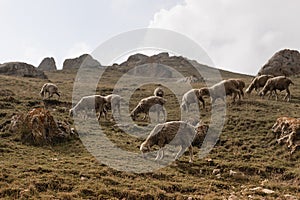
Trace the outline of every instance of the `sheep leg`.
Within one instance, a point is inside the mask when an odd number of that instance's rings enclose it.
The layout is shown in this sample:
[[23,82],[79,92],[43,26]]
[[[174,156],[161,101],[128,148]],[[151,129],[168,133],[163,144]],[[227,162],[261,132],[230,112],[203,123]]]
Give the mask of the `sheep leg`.
[[[205,108],[205,101],[204,100],[200,95],[199,99],[202,103],[203,109]],[[200,109],[200,106],[199,107]]]
[[189,109],[189,105],[190,104],[186,103],[186,108],[187,114],[190,110]]
[[290,92],[288,87],[286,90],[287,94],[285,95],[284,100],[287,99],[287,102],[289,102],[291,97]]
[[237,95],[235,91],[233,97],[233,103],[235,103],[235,99]]
[[178,153],[176,154],[175,159],[176,160],[178,160],[179,156],[184,152],[184,150],[182,146],[180,146],[180,149]]
[[54,93],[58,96],[58,101],[60,98],[60,94],[57,92]]
[[192,146],[189,146],[189,152],[190,158],[189,162],[192,163],[193,161],[193,150]]
[[157,153],[157,155],[155,159],[156,160],[162,159],[160,158],[163,156],[160,155],[163,150],[163,148],[160,148]]
[[49,93],[48,99],[50,100],[53,95],[53,93]]

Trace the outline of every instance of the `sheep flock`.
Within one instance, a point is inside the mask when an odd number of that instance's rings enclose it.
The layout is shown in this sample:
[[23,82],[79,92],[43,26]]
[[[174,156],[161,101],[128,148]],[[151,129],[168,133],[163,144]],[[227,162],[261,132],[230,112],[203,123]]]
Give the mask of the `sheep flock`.
[[[157,87],[152,94],[153,95],[141,99],[129,114],[129,117],[134,121],[139,121],[139,115],[144,114],[142,120],[149,120],[149,112],[156,112],[157,116],[157,122],[160,122],[160,114],[164,115],[162,122],[157,124],[141,144],[139,148],[143,155],[150,150],[152,146],[156,145],[160,148],[157,153],[156,160],[164,159],[164,149],[165,145],[171,145],[180,146],[180,149],[176,155],[175,160],[179,158],[187,148],[189,151],[189,162],[193,161],[193,146],[197,140],[201,137],[200,141],[202,141],[209,128],[207,124],[199,122],[196,126],[186,121],[166,121],[166,110],[164,106],[169,103],[165,92],[162,87]],[[246,85],[244,81],[240,79],[227,79],[208,87],[194,88],[181,95],[183,96],[180,104],[181,111],[188,115],[192,110],[191,105],[195,104],[199,105],[197,109],[205,113],[207,97],[209,96],[211,105],[215,104],[218,99],[226,102],[226,97],[231,96],[233,106],[240,106],[235,102],[241,102],[244,98],[244,89]],[[125,101],[120,95],[114,94],[110,94],[105,96],[97,95],[83,96],[76,105],[69,110],[69,115],[72,117],[78,116],[82,113],[84,119],[88,118],[89,113],[97,113],[97,119],[100,121],[102,114],[108,120],[107,116],[110,109],[112,118],[117,116],[121,117],[120,103]],[[290,101],[291,97],[289,86],[294,84],[291,79],[283,76],[274,77],[270,75],[261,75],[254,78],[246,89],[245,92],[248,98],[253,90],[257,92],[256,96],[265,97],[269,92],[269,100],[274,94],[277,102],[278,98],[277,91],[281,91],[285,90],[286,94],[283,100]],[[291,154],[299,147],[299,143],[300,125],[300,119],[287,117],[279,117],[271,129],[275,136],[278,144],[286,142],[291,150]],[[60,97],[57,86],[52,83],[45,83],[40,91],[40,95],[45,98],[47,92],[49,100],[55,94]]]

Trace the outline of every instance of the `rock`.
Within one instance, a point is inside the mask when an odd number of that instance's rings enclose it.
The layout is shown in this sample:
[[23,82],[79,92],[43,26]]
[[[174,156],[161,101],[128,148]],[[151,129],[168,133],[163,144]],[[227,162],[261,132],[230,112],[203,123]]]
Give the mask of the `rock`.
[[[108,69],[116,69],[122,72],[122,73],[127,72],[132,75],[148,77],[169,78],[173,78],[177,75],[172,73],[172,69],[178,71],[183,73],[180,73],[188,78],[184,78],[184,81],[192,83],[197,82],[203,82],[203,79],[193,65],[189,60],[181,56],[171,56],[166,52],[164,52],[156,55],[148,56],[139,53],[132,55],[124,62],[119,65],[115,64]],[[204,71],[208,69],[208,67],[203,67]],[[134,69],[133,68],[139,66],[139,67]]]
[[10,62],[0,65],[0,74],[5,75],[13,76],[28,77],[39,78],[43,79],[47,79],[47,77],[44,73],[43,71],[39,70],[32,65],[26,63],[20,62]]
[[300,53],[296,50],[284,49],[274,54],[269,60],[260,70],[257,75],[268,74],[278,76],[284,75],[285,76],[289,76],[297,74],[300,74]]
[[271,194],[275,193],[275,191],[268,189],[262,189],[261,191],[266,194]]
[[212,173],[212,174],[216,175],[214,174],[218,174],[222,171],[219,169],[214,169]]
[[44,71],[53,71],[57,70],[56,64],[54,58],[52,57],[47,57],[45,58],[44,58],[40,64],[39,63],[38,69]]
[[228,200],[239,200],[240,198],[233,194],[231,194],[228,198]]
[[275,193],[275,191],[268,189],[260,187],[258,187],[250,189],[250,191],[257,191],[262,192],[266,194],[271,194]]
[[102,65],[90,55],[88,54],[84,54],[76,58],[70,59],[66,59],[63,64],[63,69],[78,69],[82,66],[92,68],[100,67]]
[[298,200],[298,198],[297,197],[292,195],[287,194],[283,196],[286,198],[284,199],[289,200]]
[[204,82],[204,79],[201,77],[197,77],[193,75],[188,77],[187,77],[179,79],[179,80],[176,81],[178,82],[182,82],[193,83]]

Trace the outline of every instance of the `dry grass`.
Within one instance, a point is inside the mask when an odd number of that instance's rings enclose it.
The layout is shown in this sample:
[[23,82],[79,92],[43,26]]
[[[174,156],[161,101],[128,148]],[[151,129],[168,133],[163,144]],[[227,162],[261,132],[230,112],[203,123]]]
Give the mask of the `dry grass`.
[[[7,199],[75,199],[186,199],[190,197],[197,199],[226,199],[233,194],[240,199],[249,198],[249,194],[254,199],[284,199],[284,195],[288,194],[300,198],[300,150],[290,157],[289,151],[285,145],[277,145],[272,137],[270,129],[278,116],[300,117],[300,78],[292,78],[296,86],[291,86],[292,99],[290,103],[265,99],[261,99],[254,94],[244,99],[241,104],[228,104],[226,122],[221,136],[217,144],[206,158],[198,159],[192,164],[188,163],[188,155],[186,154],[178,161],[169,166],[150,173],[137,174],[126,172],[117,171],[106,166],[96,159],[89,153],[78,139],[54,146],[33,147],[22,144],[15,133],[0,132],[0,198]],[[0,128],[8,123],[13,114],[30,110],[34,107],[40,107],[44,105],[39,95],[39,91],[44,82],[37,79],[0,76],[0,91],[11,91],[14,95],[9,99],[5,96],[0,96]],[[72,87],[75,73],[68,71],[46,73],[49,79],[57,85],[64,94],[59,101],[47,106],[48,108],[57,119],[72,123],[74,121],[68,117],[68,110],[71,106]],[[102,119],[100,123],[108,137],[120,147],[129,151],[136,152],[142,140],[120,131],[112,128],[113,122],[107,122]],[[178,120],[180,115],[179,102],[174,99],[171,91],[167,89],[165,98],[169,100],[166,106],[168,113],[168,120]],[[145,85],[134,93],[130,102],[131,110],[140,99],[151,94],[156,85]],[[98,91],[102,94],[108,94],[112,89],[116,78],[108,74],[105,85],[99,85]],[[250,190],[256,187],[268,188],[276,192],[272,194],[266,194],[258,190]],[[209,120],[210,104],[200,115],[205,119]],[[252,77],[239,75],[249,83]],[[238,175],[231,175],[230,170],[236,171]],[[226,72],[225,77],[231,77],[230,73]],[[200,87],[201,83],[193,86]],[[140,121],[139,125],[146,125]],[[217,174],[215,169],[220,170]],[[236,73],[231,76],[236,77]],[[195,154],[199,152],[197,148]]]

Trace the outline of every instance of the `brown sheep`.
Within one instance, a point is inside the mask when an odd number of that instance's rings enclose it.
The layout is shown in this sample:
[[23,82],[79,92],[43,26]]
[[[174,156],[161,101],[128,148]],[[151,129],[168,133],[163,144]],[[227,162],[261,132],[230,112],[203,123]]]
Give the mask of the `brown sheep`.
[[287,94],[285,95],[284,100],[290,101],[291,95],[290,96],[289,85],[291,84],[295,85],[294,84],[290,79],[284,76],[277,76],[279,77],[270,78],[266,83],[262,90],[259,93],[260,96],[263,97],[270,91],[269,98],[269,100],[273,92],[274,92],[276,96],[276,100],[277,102],[278,96],[276,90],[283,91],[281,90],[286,90]]
[[243,90],[245,87],[245,82],[243,80],[239,79],[228,79],[228,80],[233,82],[240,91],[240,93],[242,96],[243,97],[244,97],[244,93]]
[[143,119],[144,120],[147,118],[149,118],[149,111],[151,111],[152,106],[157,113],[157,121],[159,121],[160,112],[162,112],[164,117],[163,122],[165,119],[165,114],[166,116],[165,110],[163,107],[166,102],[166,101],[164,98],[156,96],[151,96],[140,100],[140,101],[130,114],[133,120],[136,120],[138,114],[142,113],[146,114],[145,115]]
[[233,93],[233,102],[235,102],[236,95],[237,97],[238,95],[240,101],[241,97],[241,93],[238,87],[237,88],[236,80],[224,80],[210,87],[204,87],[200,89],[200,95],[203,96],[210,96],[212,100],[212,103],[214,103],[216,99],[221,98],[225,103],[225,97],[228,95],[232,95]]
[[261,75],[256,77],[252,80],[252,81],[248,87],[245,92],[248,94],[250,94],[254,88],[257,93],[258,93],[258,89],[265,86],[265,85],[268,80],[269,79],[275,77],[272,75]]
[[186,122],[180,121],[170,121],[172,122],[168,122],[161,124],[157,124],[154,128],[150,133],[146,140],[142,143],[140,147],[140,150],[143,156],[145,152],[149,152],[151,147],[155,145],[159,145],[159,149],[155,160],[162,159],[164,156],[164,149],[165,145],[170,144],[168,145],[180,146],[180,149],[175,158],[176,161],[182,153],[187,149],[185,148],[189,148],[190,162],[193,162],[193,149],[191,144],[195,136],[195,127]]

